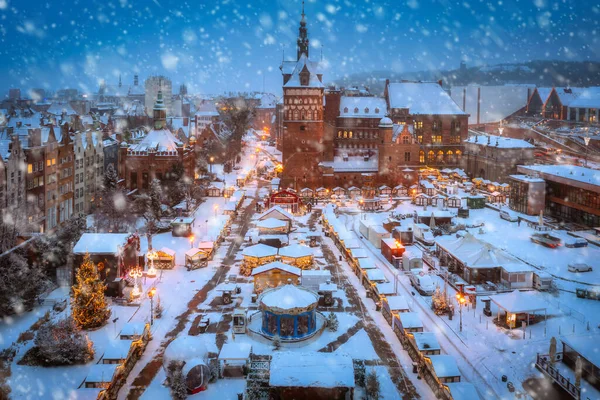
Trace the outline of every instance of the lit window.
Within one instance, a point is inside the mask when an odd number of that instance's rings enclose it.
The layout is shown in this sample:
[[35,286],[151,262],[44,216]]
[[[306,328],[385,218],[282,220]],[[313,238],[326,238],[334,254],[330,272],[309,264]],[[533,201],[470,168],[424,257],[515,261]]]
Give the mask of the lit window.
[[28,164],[28,173],[32,173],[33,171],[33,166],[32,164]]

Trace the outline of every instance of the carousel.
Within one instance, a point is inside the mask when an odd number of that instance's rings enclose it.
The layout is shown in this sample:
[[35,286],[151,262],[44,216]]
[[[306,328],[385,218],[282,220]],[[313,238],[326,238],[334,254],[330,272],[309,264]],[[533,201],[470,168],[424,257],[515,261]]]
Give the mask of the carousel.
[[277,337],[284,341],[297,341],[306,339],[321,331],[325,324],[325,318],[316,310],[319,299],[318,294],[306,288],[289,284],[265,291],[259,298],[261,320],[260,335],[273,339]]

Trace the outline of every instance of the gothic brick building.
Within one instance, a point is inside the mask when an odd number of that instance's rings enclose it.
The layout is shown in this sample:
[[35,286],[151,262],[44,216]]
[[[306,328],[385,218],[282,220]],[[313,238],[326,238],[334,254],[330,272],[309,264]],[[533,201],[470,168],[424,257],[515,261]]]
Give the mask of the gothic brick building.
[[190,138],[190,145],[185,145],[174,136],[166,126],[166,115],[167,109],[163,101],[162,91],[159,89],[157,100],[153,110],[154,128],[138,143],[130,146],[123,142],[120,149],[119,175],[125,179],[126,188],[131,191],[136,190],[143,191],[148,189],[153,179],[161,179],[177,165],[181,165],[186,176],[193,178],[195,167],[195,153],[192,146],[195,141]]
[[296,61],[283,61],[280,68],[283,76],[283,130],[277,134],[277,146],[281,150],[284,169],[281,176],[281,184],[283,188],[291,187],[297,190],[306,187],[347,187],[374,183],[393,187],[399,184],[410,185],[416,182],[418,167],[459,167],[464,150],[463,142],[467,139],[468,117],[443,89],[440,82],[409,82],[391,83],[387,81],[383,97],[376,97],[365,91],[353,89],[346,90],[324,87],[321,63],[309,58],[309,43],[305,15],[303,9],[298,36]]

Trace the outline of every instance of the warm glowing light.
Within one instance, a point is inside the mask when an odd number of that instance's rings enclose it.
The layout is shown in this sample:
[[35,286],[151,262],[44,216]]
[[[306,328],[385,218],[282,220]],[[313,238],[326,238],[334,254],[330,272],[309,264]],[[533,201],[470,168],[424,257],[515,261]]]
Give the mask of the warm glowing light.
[[156,288],[154,287],[152,287],[148,292],[148,294],[149,298],[153,298],[154,297],[156,292]]

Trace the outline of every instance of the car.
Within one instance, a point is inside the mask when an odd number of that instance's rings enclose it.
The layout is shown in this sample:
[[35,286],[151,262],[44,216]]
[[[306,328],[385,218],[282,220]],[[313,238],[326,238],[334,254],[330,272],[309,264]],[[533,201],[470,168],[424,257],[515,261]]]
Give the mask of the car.
[[565,240],[565,245],[566,247],[573,248],[586,247],[588,244],[587,240],[586,240],[582,238],[570,238]]
[[506,220],[510,222],[514,222],[518,221],[518,216],[513,213],[513,212],[505,210],[501,210],[499,214],[500,218]]
[[589,265],[584,263],[574,263],[568,265],[568,271],[571,272],[590,272],[594,269]]
[[550,248],[556,248],[560,246],[561,244],[561,239],[559,238],[546,233],[546,234],[537,233],[530,236],[530,240],[535,243],[537,243]]

